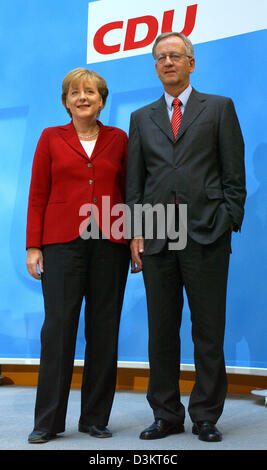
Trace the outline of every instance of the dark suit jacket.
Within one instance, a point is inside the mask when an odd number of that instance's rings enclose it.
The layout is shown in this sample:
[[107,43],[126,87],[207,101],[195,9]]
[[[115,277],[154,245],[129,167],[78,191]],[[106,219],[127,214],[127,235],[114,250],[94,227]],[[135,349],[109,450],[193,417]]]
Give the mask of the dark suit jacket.
[[[149,203],[153,205],[161,203],[165,206],[173,203],[175,199],[182,204],[187,204],[188,218],[188,233],[192,239],[202,244],[208,244],[214,241],[228,229],[232,222],[240,230],[243,218],[245,197],[244,142],[232,100],[221,96],[203,94],[192,89],[184,113],[177,137],[174,141],[164,95],[159,100],[132,113],[129,133],[126,190],[126,201],[133,215],[133,205]],[[145,254],[160,252],[165,243],[165,239],[154,239],[145,240]]]
[[[127,134],[118,128],[107,126],[98,121],[100,128],[99,135],[90,160],[79,140],[72,122],[66,125],[48,128],[43,131],[38,143],[35,154],[33,164],[28,207],[26,247],[39,247],[44,244],[68,242],[78,237],[80,225],[90,215],[87,211],[83,217],[79,213],[80,207],[86,204],[93,204],[98,207],[100,228],[106,237],[113,241],[126,244],[126,239],[115,240],[102,225],[103,217],[102,196],[110,196],[110,210],[115,204],[125,202],[125,188],[127,145]],[[105,211],[105,226],[110,228],[118,216],[110,216],[110,211]]]

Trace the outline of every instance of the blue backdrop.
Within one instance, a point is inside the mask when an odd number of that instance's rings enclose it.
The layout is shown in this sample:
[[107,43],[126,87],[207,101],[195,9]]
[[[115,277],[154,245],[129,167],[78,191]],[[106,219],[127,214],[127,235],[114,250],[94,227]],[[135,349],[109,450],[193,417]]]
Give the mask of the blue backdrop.
[[[1,205],[0,258],[1,262],[0,283],[0,358],[39,358],[40,346],[40,330],[44,316],[40,283],[29,276],[25,266],[25,231],[28,194],[33,156],[36,144],[43,128],[69,122],[69,118],[61,103],[61,85],[63,77],[73,68],[86,66],[86,48],[88,0],[50,0],[1,2],[1,30],[0,53],[1,58],[0,93],[0,159]],[[266,305],[267,253],[266,241],[267,225],[267,142],[266,129],[267,115],[266,98],[267,66],[264,46],[267,40],[267,30],[250,33],[195,45],[196,68],[191,80],[193,86],[199,91],[230,96],[234,101],[246,143],[247,198],[245,219],[241,234],[233,234],[228,294],[227,322],[225,346],[226,361],[228,366],[267,368],[267,328]],[[128,132],[130,112],[160,97],[162,88],[154,69],[154,62],[150,54],[89,65],[107,80],[110,93],[106,107],[100,116],[103,123],[120,127]],[[119,352],[119,361],[147,361],[147,322],[146,303],[142,275],[129,274],[121,322]],[[186,302],[182,326],[182,364],[193,364],[193,351],[191,336],[190,314]],[[76,358],[83,359],[84,344],[82,311],[78,334]]]

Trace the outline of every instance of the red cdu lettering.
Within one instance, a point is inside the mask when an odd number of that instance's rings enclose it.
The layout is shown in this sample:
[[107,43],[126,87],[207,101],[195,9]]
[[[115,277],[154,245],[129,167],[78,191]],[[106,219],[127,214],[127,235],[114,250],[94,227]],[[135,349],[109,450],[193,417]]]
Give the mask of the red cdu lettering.
[[[134,49],[142,48],[147,46],[151,44],[155,39],[157,35],[158,29],[158,23],[157,19],[153,16],[145,16],[137,18],[129,19],[128,21],[126,34],[124,46],[124,51]],[[148,31],[146,36],[143,40],[135,41],[136,29],[139,24],[146,24],[148,27]]]
[[[181,33],[185,35],[185,36],[189,36],[192,32],[194,28],[196,19],[197,9],[198,4],[195,4],[187,7],[184,27]],[[174,11],[176,10],[169,10],[171,11],[164,12],[162,25],[161,32],[164,33],[169,32],[173,32],[173,27]]]
[[162,24],[161,33],[173,32],[172,29],[173,25],[174,11],[176,10],[172,10],[164,12]]
[[101,54],[110,54],[115,53],[120,51],[120,44],[109,46],[104,43],[104,36],[105,36],[107,32],[117,29],[122,29],[123,27],[123,21],[115,21],[117,22],[112,22],[102,26],[96,33],[93,42],[95,50]]
[[[158,19],[151,15],[147,15],[141,17],[129,19],[127,25],[124,46],[124,51],[143,48],[151,44],[155,39],[157,35],[159,27]],[[101,54],[106,55],[119,52],[121,48],[121,44],[107,45],[104,41],[107,33],[113,30],[123,30],[124,21],[116,21],[104,25],[99,28],[94,37],[93,44],[96,51]],[[195,26],[197,10],[198,5],[196,4],[187,7],[184,27],[181,33],[188,37],[191,34]],[[164,12],[162,23],[161,33],[169,32],[173,32],[173,24],[175,9]],[[141,40],[135,40],[137,26],[145,24],[148,28],[146,36]]]
[[194,28],[196,19],[197,7],[199,5],[195,4],[187,7],[187,10],[185,22],[183,30],[182,29],[181,34],[184,34],[185,36],[189,36],[192,32]]

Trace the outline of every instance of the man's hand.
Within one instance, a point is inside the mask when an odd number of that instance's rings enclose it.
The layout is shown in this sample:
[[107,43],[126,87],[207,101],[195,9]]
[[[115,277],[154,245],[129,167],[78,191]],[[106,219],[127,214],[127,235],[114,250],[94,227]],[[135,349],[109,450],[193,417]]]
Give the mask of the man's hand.
[[38,265],[39,267],[40,273],[43,273],[43,258],[42,251],[38,248],[29,248],[27,251],[26,265],[29,273],[32,277],[40,281],[41,277],[37,269]]
[[231,223],[230,226],[231,232],[238,232],[240,229],[238,225],[234,223]]
[[137,273],[141,271],[143,267],[142,262],[140,255],[145,252],[144,251],[144,238],[142,237],[137,237],[133,239],[132,239],[130,243],[131,255],[132,259],[131,264],[131,272],[133,273]]

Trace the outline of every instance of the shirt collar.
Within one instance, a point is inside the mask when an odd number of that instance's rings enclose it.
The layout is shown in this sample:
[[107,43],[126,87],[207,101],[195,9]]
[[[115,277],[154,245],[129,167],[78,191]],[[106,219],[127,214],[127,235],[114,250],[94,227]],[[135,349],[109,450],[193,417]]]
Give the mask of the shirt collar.
[[[189,85],[178,97],[182,103],[183,106],[185,107],[189,98],[190,94],[192,90],[192,87],[189,83]],[[170,111],[172,111],[172,105],[173,99],[176,98],[172,96],[166,92],[165,93],[165,98],[167,106]]]

